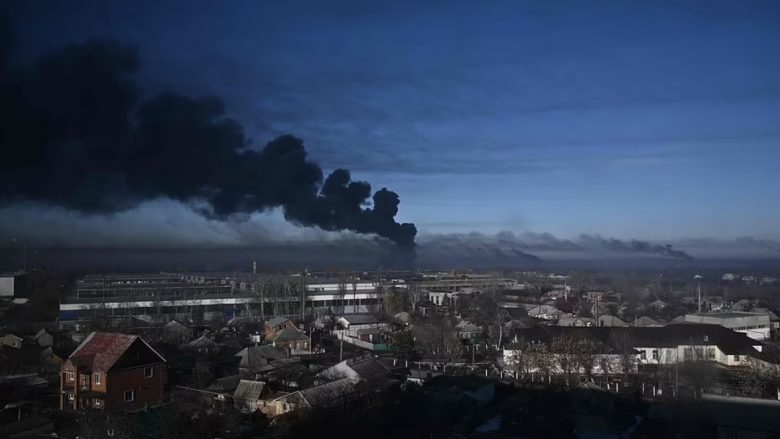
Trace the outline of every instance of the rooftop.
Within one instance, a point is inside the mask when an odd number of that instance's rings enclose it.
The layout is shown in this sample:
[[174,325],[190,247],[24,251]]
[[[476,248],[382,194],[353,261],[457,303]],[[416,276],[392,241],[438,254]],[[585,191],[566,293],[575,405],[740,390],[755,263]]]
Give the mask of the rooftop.
[[751,317],[768,316],[768,313],[740,312],[742,311],[729,311],[727,312],[715,312],[697,313],[693,313],[687,314],[694,316],[716,318],[732,318]]

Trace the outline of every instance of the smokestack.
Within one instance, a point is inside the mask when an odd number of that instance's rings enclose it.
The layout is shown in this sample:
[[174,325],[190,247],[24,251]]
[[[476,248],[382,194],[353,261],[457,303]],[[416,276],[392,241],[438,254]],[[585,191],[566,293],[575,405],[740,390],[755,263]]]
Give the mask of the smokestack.
[[257,264],[256,260],[253,260],[252,267],[252,274],[255,275],[257,274]]

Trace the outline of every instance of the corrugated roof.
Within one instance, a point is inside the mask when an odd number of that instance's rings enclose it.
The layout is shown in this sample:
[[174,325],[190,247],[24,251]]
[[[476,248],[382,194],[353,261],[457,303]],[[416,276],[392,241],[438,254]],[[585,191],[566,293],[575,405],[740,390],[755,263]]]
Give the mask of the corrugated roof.
[[233,395],[233,398],[237,400],[246,400],[255,401],[261,398],[266,386],[266,383],[261,381],[243,380],[242,378],[239,382]]
[[355,386],[355,381],[348,378],[344,378],[297,392],[311,407],[322,407],[327,406],[348,394],[354,392]]

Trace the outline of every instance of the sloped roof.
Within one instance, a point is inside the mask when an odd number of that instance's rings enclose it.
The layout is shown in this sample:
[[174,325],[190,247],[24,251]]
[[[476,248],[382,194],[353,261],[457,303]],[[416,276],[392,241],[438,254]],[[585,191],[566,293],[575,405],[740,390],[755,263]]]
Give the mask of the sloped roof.
[[260,399],[266,387],[266,383],[261,381],[245,380],[241,379],[238,384],[232,397],[237,400],[246,400],[255,401]]
[[155,351],[139,337],[135,335],[120,333],[98,332],[92,332],[76,349],[69,357],[69,361],[80,367],[84,367],[94,372],[108,372],[133,343],[139,340],[162,361],[165,359]]
[[642,327],[662,326],[659,322],[651,318],[646,316],[642,316],[634,321],[631,326]]
[[285,358],[284,354],[274,347],[270,345],[262,345],[260,346],[253,346],[246,348],[237,354],[235,355],[241,357],[240,367],[254,369],[265,365],[274,360],[281,360]]
[[337,400],[343,396],[354,391],[356,382],[348,378],[341,379],[303,390],[297,392],[311,407],[326,406]]
[[270,341],[275,342],[281,342],[301,340],[308,340],[309,338],[306,334],[299,330],[295,328],[291,328],[287,327],[277,332],[269,338]]
[[268,327],[274,327],[282,324],[290,320],[290,319],[282,317],[275,317],[265,322],[265,326]]
[[346,360],[346,366],[350,368],[358,374],[362,379],[366,379],[385,376],[389,373],[389,369],[387,368],[374,357],[368,358],[356,361],[350,362]]
[[349,325],[374,324],[382,323],[384,321],[371,314],[355,314],[353,315],[347,315],[340,318],[344,319]]
[[613,315],[601,315],[598,320],[600,325],[603,323],[604,326],[622,326],[620,327],[628,326],[626,322]]
[[631,338],[633,347],[671,347],[683,345],[717,345],[726,355],[736,355],[747,354],[755,356],[759,353],[753,346],[759,343],[749,338],[745,334],[732,331],[719,325],[707,324],[681,323],[655,327],[575,327],[553,326],[532,328],[518,331],[518,335],[530,341],[549,343],[556,337],[564,334],[574,338],[582,337],[601,342],[610,350],[612,344],[610,336],[614,334],[626,334]]
[[176,320],[171,320],[163,326],[164,329],[169,330],[189,330],[189,328]]
[[217,392],[222,392],[226,393],[235,391],[237,387],[241,380],[241,375],[232,375],[226,377],[218,378],[214,383],[209,386],[206,390]]
[[185,346],[189,348],[210,348],[218,346],[218,343],[207,336],[203,335],[187,343]]

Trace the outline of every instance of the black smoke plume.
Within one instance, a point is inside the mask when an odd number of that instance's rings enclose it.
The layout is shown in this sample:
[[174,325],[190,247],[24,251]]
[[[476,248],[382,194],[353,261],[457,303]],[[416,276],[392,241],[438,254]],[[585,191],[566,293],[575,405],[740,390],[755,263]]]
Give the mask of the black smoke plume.
[[540,233],[526,232],[518,234],[508,231],[503,231],[493,235],[486,235],[481,233],[428,235],[420,238],[421,259],[438,252],[442,257],[447,254],[451,257],[458,254],[471,255],[491,255],[497,258],[510,255],[516,257],[521,256],[528,261],[539,258],[527,252],[590,253],[609,252],[622,253],[653,254],[668,257],[689,260],[693,259],[688,253],[675,249],[670,245],[651,244],[645,241],[635,240],[626,241],[594,235],[583,234],[573,239],[559,238],[549,233]]
[[653,244],[648,242],[634,239],[628,241],[624,241],[612,238],[605,238],[598,235],[590,235],[584,234],[579,236],[578,242],[584,247],[589,248],[602,248],[609,251],[628,253],[655,254],[680,259],[691,260],[694,258],[684,251],[675,249],[670,245]]
[[252,149],[241,125],[227,116],[219,98],[194,98],[168,93],[141,100],[141,90],[131,78],[140,66],[134,50],[113,41],[91,40],[46,54],[32,66],[17,68],[7,67],[5,45],[0,40],[0,144],[4,153],[0,165],[0,204],[33,201],[92,214],[119,212],[135,207],[143,201],[165,197],[195,206],[199,213],[219,219],[281,207],[287,220],[306,226],[316,226],[326,230],[349,230],[363,234],[377,234],[405,248],[413,248],[416,231],[414,224],[395,222],[400,197],[384,187],[372,194],[368,182],[352,181],[349,170],[338,169],[324,179],[322,168],[308,159],[302,140],[288,134],[274,139],[261,149]]

